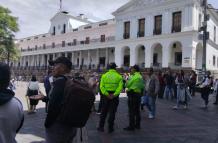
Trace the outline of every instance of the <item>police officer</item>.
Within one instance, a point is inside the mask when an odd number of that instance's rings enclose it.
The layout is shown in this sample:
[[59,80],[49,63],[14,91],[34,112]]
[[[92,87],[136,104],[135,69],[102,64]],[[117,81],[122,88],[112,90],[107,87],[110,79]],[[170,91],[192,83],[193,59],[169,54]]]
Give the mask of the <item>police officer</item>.
[[132,131],[136,129],[140,129],[140,119],[141,121],[140,112],[141,97],[143,93],[144,89],[144,83],[143,78],[139,71],[140,71],[139,66],[137,65],[133,65],[135,66],[131,67],[131,75],[128,80],[126,85],[127,91],[128,100],[129,118],[129,126],[123,129],[127,131]]
[[121,75],[116,71],[116,67],[117,67],[115,63],[111,63],[109,66],[109,71],[107,72],[101,77],[100,86],[101,93],[103,94],[102,98],[103,102],[102,110],[101,111],[99,127],[97,129],[98,131],[103,132],[104,132],[104,126],[107,115],[109,112],[108,125],[109,125],[108,132],[111,133],[114,131],[114,124],[115,116],[119,102],[119,95],[122,90],[123,86],[123,80]]

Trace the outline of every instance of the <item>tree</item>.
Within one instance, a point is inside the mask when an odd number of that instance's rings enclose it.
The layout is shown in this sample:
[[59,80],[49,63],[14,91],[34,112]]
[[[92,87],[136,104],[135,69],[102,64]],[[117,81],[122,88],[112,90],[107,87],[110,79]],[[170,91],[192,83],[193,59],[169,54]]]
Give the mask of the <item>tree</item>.
[[19,51],[16,47],[14,41],[14,36],[15,32],[19,31],[17,20],[17,18],[11,15],[11,11],[8,9],[1,6],[0,7],[0,60],[7,60],[8,65],[10,61],[10,60],[14,60],[18,59],[19,55]]

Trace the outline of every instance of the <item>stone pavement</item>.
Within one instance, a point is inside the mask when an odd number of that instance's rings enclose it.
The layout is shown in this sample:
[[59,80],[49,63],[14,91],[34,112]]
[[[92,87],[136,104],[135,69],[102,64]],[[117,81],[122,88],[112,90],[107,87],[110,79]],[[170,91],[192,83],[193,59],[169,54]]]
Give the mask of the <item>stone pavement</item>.
[[[115,131],[112,135],[107,133],[107,126],[105,126],[105,133],[100,133],[96,131],[96,129],[99,120],[99,116],[94,113],[92,113],[86,127],[83,130],[83,142],[86,143],[218,143],[218,106],[214,106],[212,103],[214,100],[214,96],[210,96],[210,101],[208,109],[204,109],[200,108],[203,103],[199,95],[195,96],[191,101],[190,106],[188,110],[172,110],[175,101],[167,101],[162,99],[157,101],[157,115],[156,119],[152,120],[147,118],[147,110],[141,112],[142,118],[142,129],[132,132],[127,132],[122,129],[128,125],[127,100],[124,93],[120,99],[120,103],[118,109],[115,127]],[[25,112],[25,121],[23,127],[19,133],[16,138],[19,143],[39,143],[44,142],[45,133],[43,123],[44,123],[45,115],[44,103],[40,102],[38,106],[38,111],[36,114],[28,115]],[[27,109],[25,97],[26,87],[26,83],[19,83],[19,85],[16,92],[16,96],[22,101],[25,110]],[[76,138],[74,142],[80,142],[80,133],[78,133]],[[42,86],[41,84],[41,89],[44,90]]]

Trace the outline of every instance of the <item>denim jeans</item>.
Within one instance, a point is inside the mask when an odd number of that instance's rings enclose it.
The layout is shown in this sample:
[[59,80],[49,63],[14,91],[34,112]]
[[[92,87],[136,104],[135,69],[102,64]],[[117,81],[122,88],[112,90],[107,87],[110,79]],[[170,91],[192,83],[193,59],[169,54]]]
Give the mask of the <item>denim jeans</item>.
[[186,93],[185,89],[186,91],[185,87],[181,87],[179,84],[177,87],[177,106],[178,108],[180,104],[188,105],[187,104],[187,99]]
[[169,99],[169,98],[173,99],[174,92],[173,87],[173,86],[166,85],[164,92],[164,98]]
[[151,114],[154,118],[156,114],[156,96],[149,96],[148,94],[148,102],[147,107],[149,111],[150,115]]

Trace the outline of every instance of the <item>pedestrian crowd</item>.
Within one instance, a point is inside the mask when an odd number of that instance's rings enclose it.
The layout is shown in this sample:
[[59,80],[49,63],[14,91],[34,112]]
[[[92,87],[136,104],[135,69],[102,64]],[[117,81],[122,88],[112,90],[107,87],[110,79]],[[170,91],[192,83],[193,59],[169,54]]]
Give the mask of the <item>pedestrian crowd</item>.
[[[148,112],[148,119],[155,119],[157,111],[156,104],[157,98],[162,99],[176,101],[175,106],[171,108],[178,111],[182,105],[184,110],[189,108],[189,103],[194,96],[196,92],[200,92],[203,100],[203,107],[207,109],[209,101],[209,95],[212,93],[216,94],[216,100],[213,104],[218,105],[218,79],[214,80],[208,70],[204,78],[201,82],[197,82],[197,74],[193,71],[186,73],[182,70],[177,73],[173,72],[169,69],[165,71],[161,71],[155,72],[151,67],[147,73],[141,73],[138,65],[131,66],[129,73],[120,74],[115,63],[110,63],[108,66],[108,70],[100,75],[100,74],[94,72],[85,77],[79,73],[71,74],[72,63],[68,58],[60,57],[53,61],[48,61],[51,66],[44,79],[45,95],[40,91],[38,82],[36,76],[32,75],[32,77],[28,84],[26,96],[29,111],[27,112],[30,114],[36,113],[36,107],[39,100],[41,100],[46,103],[45,109],[46,115],[45,123],[46,143],[71,143],[76,135],[77,128],[81,128],[85,126],[91,111],[95,111],[99,116],[99,123],[97,129],[100,132],[104,132],[106,128],[104,128],[106,120],[108,124],[108,133],[113,133],[117,109],[119,105],[119,96],[121,92],[125,92],[128,98],[127,102],[128,110],[128,123],[124,130],[129,131],[139,130],[141,127],[141,112],[146,105]],[[22,126],[24,119],[23,107],[20,101],[15,97],[13,92],[16,88],[12,86],[14,81],[10,81],[10,69],[6,64],[0,63],[0,143],[16,143],[15,137],[17,133]],[[100,100],[98,108],[96,110],[94,103],[95,95],[100,94]]]

